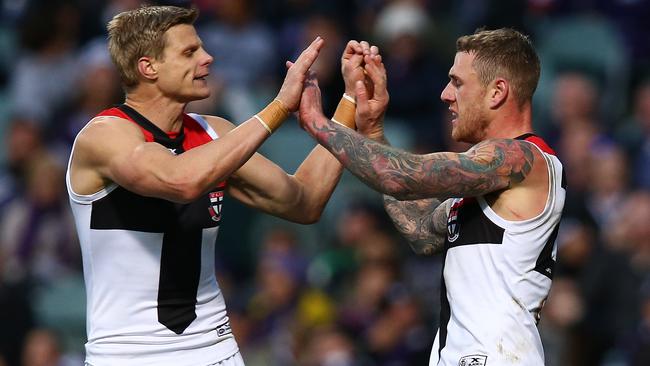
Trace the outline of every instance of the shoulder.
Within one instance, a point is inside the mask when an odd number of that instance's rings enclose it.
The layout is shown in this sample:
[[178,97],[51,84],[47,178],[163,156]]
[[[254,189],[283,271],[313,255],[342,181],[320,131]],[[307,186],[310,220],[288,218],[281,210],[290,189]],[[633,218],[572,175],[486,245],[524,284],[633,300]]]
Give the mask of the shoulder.
[[466,152],[467,157],[475,161],[488,165],[490,169],[497,171],[504,175],[509,176],[511,184],[522,182],[531,171],[535,165],[544,160],[539,151],[533,144],[523,140],[513,139],[488,139],[477,144]]
[[468,150],[465,154],[470,156],[494,160],[505,163],[513,163],[519,161],[532,161],[539,152],[532,144],[523,140],[513,139],[489,139],[478,143]]
[[99,116],[92,119],[78,134],[76,140],[74,147],[74,151],[76,155],[86,152],[93,153],[99,153],[112,146],[121,146],[126,143],[140,143],[146,140],[139,126],[131,121],[115,116]]
[[493,151],[497,153],[505,153],[509,152],[518,153],[516,152],[527,153],[536,150],[533,146],[533,144],[528,142],[524,140],[514,139],[498,138],[500,139],[489,139],[482,141],[478,143],[468,150],[468,152],[475,151]]

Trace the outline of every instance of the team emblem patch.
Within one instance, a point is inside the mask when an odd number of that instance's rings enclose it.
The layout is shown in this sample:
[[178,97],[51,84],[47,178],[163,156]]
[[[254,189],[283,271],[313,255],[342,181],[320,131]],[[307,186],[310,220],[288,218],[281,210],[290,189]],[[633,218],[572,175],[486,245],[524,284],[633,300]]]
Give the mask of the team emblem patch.
[[212,221],[219,222],[221,219],[221,212],[224,193],[223,191],[218,191],[214,192],[210,192],[209,195],[210,205],[208,208]]
[[462,357],[461,357],[459,361],[459,366],[486,366],[487,362],[487,356],[485,355],[470,355]]
[[449,242],[453,242],[458,239],[459,236],[460,226],[458,222],[458,210],[462,205],[463,199],[456,199],[452,204],[448,218],[447,231],[448,229],[448,238],[447,238]]

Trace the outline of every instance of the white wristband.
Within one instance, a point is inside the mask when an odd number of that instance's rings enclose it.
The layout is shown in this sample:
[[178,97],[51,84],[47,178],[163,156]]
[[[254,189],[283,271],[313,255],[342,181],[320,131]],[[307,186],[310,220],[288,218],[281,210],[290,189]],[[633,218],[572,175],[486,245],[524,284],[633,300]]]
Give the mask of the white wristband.
[[356,105],[356,102],[354,98],[350,96],[345,93],[343,94],[343,98],[344,98],[349,101]]
[[253,116],[253,117],[257,119],[268,132],[270,134],[272,134],[272,131],[267,124],[263,121],[261,117],[260,118],[257,114]]

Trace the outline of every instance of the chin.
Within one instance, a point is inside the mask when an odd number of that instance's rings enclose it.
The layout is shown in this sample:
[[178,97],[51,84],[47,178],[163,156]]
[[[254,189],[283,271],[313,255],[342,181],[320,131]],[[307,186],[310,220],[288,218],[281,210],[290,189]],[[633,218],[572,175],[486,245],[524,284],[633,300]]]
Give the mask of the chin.
[[476,137],[472,135],[467,133],[463,133],[455,130],[453,130],[451,136],[454,141],[459,142],[473,144],[478,143],[479,141]]
[[210,92],[206,92],[208,93],[197,93],[193,95],[185,96],[183,102],[185,103],[189,103],[194,101],[198,101],[206,99],[210,97]]

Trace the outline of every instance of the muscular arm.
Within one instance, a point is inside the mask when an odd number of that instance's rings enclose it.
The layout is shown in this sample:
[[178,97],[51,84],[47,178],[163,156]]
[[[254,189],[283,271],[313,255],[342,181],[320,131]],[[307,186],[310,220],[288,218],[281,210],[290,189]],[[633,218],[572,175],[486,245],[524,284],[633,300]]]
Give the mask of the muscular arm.
[[[323,147],[318,144],[293,175],[289,175],[272,162],[257,154],[231,177],[230,193],[245,204],[282,218],[301,223],[312,223],[318,220],[324,208],[340,178],[343,168],[336,158]],[[342,56],[342,72],[348,94],[355,80],[364,80],[364,72],[361,66],[364,53],[374,53],[367,44],[350,40]],[[310,73],[305,82],[299,112],[301,122],[308,117],[307,110],[301,106],[307,104],[312,105],[317,102],[320,107],[320,92],[315,74]],[[349,122],[341,118],[340,122]]]
[[[190,202],[228,177],[251,157],[268,136],[286,117],[284,109],[294,111],[298,108],[307,72],[315,60],[324,42],[318,36],[300,55],[288,70],[273,107],[266,108],[257,116],[251,118],[236,128],[231,129],[220,138],[197,147],[177,156],[158,143],[146,142],[140,128],[118,117],[98,118],[92,121],[80,133],[74,148],[70,172],[72,186],[76,193],[83,194],[95,193],[112,181],[134,192],[147,196],[157,197],[178,202]],[[139,103],[142,110],[155,109],[156,105],[147,101]],[[170,117],[180,118],[180,108],[179,115]]]
[[449,207],[451,203],[451,198],[441,204],[439,200],[434,198],[409,201],[400,201],[388,195],[384,195],[384,207],[398,230],[408,241],[413,251],[420,255],[431,255],[436,254],[442,251],[445,239]]
[[464,153],[441,152],[422,155],[414,154],[391,147],[366,138],[357,133],[338,126],[324,118],[314,119],[305,125],[307,129],[317,140],[337,157],[346,168],[368,185],[380,192],[402,200],[409,200],[434,197],[439,198],[474,196],[481,195],[507,188],[522,181],[531,170],[534,158],[530,144],[519,140],[501,139],[483,141]]
[[295,222],[306,224],[314,223],[318,220],[340,177],[343,169],[340,163],[323,147],[316,146],[293,175],[288,174],[281,168],[271,161],[259,154],[255,154],[244,166],[235,173],[229,181],[229,193],[244,204],[261,210],[267,213]]
[[258,122],[252,119],[231,131],[220,139],[187,151],[179,155],[175,155],[158,143],[146,142],[139,128],[131,122],[114,117],[95,119],[79,134],[73,153],[71,176],[73,188],[77,193],[88,194],[96,192],[111,181],[141,195],[158,197],[177,202],[189,202],[222,181],[246,161],[269,135]]

